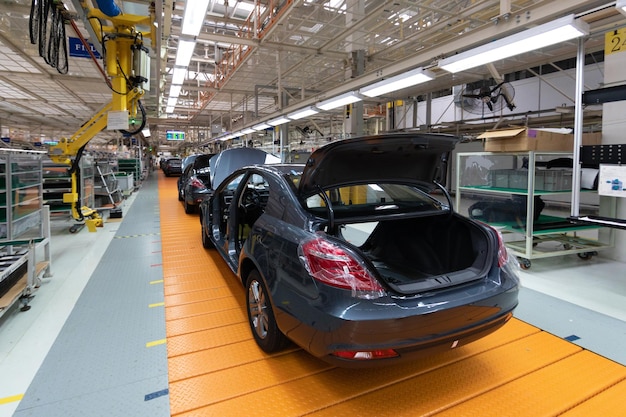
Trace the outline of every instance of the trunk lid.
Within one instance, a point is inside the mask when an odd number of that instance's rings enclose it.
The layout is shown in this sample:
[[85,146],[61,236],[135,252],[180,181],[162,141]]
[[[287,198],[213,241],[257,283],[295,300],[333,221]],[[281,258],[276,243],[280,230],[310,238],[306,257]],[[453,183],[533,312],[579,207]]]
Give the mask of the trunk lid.
[[210,158],[210,172],[212,189],[214,189],[229,175],[236,170],[245,166],[259,164],[274,164],[282,162],[279,158],[258,148],[235,148],[225,150]]
[[338,141],[320,148],[311,154],[305,166],[298,186],[300,196],[306,197],[335,186],[357,183],[399,181],[445,184],[446,175],[449,156],[459,139],[455,136],[439,134],[409,133],[404,132],[354,138]]

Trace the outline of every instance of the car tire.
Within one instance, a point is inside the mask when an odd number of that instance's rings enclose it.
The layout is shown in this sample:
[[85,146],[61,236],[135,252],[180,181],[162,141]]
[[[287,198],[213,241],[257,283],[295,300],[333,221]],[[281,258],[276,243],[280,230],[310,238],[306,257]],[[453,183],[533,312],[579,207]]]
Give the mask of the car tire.
[[249,322],[254,339],[260,348],[267,353],[272,353],[277,352],[285,348],[288,343],[288,339],[279,329],[275,318],[267,289],[257,270],[252,270],[247,277],[246,288],[246,295],[247,311]]
[[202,213],[200,217],[201,226],[201,230],[202,244],[205,249],[209,249],[214,247],[213,243],[210,239],[208,234],[207,234],[205,226],[203,223],[203,218]]
[[188,203],[185,197],[183,200],[184,209],[186,214],[191,214],[195,213],[195,208],[197,208],[193,205],[188,204]]
[[184,199],[182,190],[179,190],[178,195],[178,199],[179,201],[183,201]]

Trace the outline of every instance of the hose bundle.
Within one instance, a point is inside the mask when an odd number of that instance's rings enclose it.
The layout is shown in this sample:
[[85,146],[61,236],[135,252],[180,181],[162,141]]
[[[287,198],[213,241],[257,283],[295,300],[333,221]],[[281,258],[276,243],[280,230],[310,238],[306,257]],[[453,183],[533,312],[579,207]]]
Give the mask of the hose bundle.
[[33,0],[31,6],[29,25],[30,40],[31,44],[38,44],[39,54],[44,59],[47,64],[57,69],[58,73],[65,74],[68,72],[68,55],[66,34],[62,12],[56,5],[54,0]]

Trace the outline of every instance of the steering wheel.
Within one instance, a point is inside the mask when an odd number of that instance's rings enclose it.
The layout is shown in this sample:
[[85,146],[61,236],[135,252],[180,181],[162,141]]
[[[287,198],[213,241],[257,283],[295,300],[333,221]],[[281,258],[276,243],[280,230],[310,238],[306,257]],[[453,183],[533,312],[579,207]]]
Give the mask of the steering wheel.
[[252,189],[248,189],[243,193],[242,200],[242,205],[246,213],[257,208],[260,206],[261,198],[257,190]]

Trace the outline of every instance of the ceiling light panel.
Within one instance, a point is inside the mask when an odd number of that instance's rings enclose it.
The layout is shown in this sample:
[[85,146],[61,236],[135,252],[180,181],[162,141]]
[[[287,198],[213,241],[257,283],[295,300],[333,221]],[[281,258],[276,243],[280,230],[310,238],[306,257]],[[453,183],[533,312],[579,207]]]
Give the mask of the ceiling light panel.
[[329,110],[346,105],[361,101],[361,98],[354,92],[348,92],[324,101],[319,102],[314,106],[322,110]]
[[280,117],[270,120],[267,123],[272,126],[277,126],[286,123],[290,121],[291,120],[284,116],[280,116]]
[[378,82],[360,89],[359,92],[364,95],[370,97],[375,97],[422,83],[435,79],[435,74],[422,68],[418,68],[404,73]]
[[626,16],[626,0],[617,0],[615,8],[621,13]]
[[439,68],[453,73],[458,72],[541,48],[556,44],[587,35],[590,31],[585,21],[574,19],[574,15],[570,15],[489,43],[442,60],[438,64]]
[[175,67],[173,72],[172,79],[172,85],[182,85],[184,82],[186,75],[187,71],[187,67]]
[[296,120],[314,115],[315,114],[319,113],[319,111],[312,106],[310,106],[293,112],[288,114],[287,117],[292,120]]
[[179,40],[176,56],[175,65],[180,66],[188,66],[191,60],[196,44],[195,41],[184,40]]
[[182,35],[198,36],[204,22],[210,0],[190,0],[185,2],[185,6],[181,31]]

